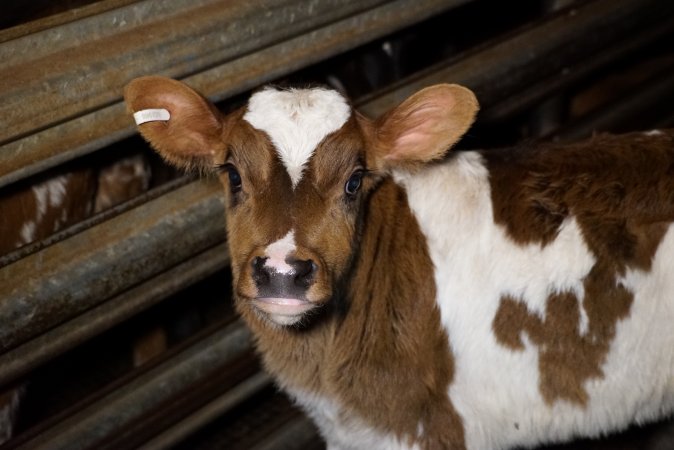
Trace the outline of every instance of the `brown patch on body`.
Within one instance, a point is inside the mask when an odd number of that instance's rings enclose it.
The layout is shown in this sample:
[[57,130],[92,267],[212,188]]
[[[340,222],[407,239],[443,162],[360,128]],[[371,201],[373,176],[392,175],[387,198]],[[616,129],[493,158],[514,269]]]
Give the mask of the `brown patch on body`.
[[621,136],[598,136],[589,141],[562,147],[550,146],[500,154],[485,152],[491,177],[492,197],[495,221],[504,227],[510,237],[519,244],[538,243],[544,246],[554,240],[563,221],[572,216],[577,220],[584,239],[597,262],[583,280],[585,295],[581,302],[588,319],[587,333],[580,333],[580,301],[573,292],[554,293],[548,297],[543,318],[529,311],[525,303],[510,296],[503,296],[492,326],[498,342],[514,350],[524,350],[522,335],[526,334],[539,351],[540,391],[548,405],[562,399],[585,406],[589,397],[583,385],[588,379],[605,377],[602,368],[615,335],[618,321],[628,318],[634,295],[617,281],[627,268],[649,271],[658,247],[674,217],[674,149],[672,132],[656,136],[646,136],[640,133]]
[[60,171],[36,181],[32,184],[24,182],[11,186],[0,194],[0,229],[2,233],[0,240],[0,255],[6,254],[24,245],[44,239],[61,230],[88,217],[92,212],[96,188],[96,177],[94,171],[85,167],[78,167],[68,172]]
[[[620,237],[630,233],[642,234],[643,228],[659,222],[670,223],[674,218],[674,131],[666,130],[661,135],[648,136],[638,132],[619,136],[599,135],[589,140],[570,145],[540,144],[513,149],[482,152],[490,174],[491,191],[495,223],[504,226],[511,239],[521,244],[536,243],[546,244],[555,238],[563,220],[572,215],[576,217],[592,250],[606,249],[605,241],[615,246],[619,240],[603,236],[606,231]],[[630,238],[625,247],[607,250],[613,256],[636,262],[637,249]]]
[[509,296],[503,297],[493,322],[494,333],[500,343],[515,350],[524,350],[522,335],[526,333],[532,343],[539,348],[539,368],[540,376],[539,387],[544,400],[550,405],[559,400],[565,400],[585,407],[589,399],[583,383],[592,378],[603,378],[602,366],[615,336],[617,323],[628,316],[633,299],[632,293],[617,284],[612,270],[596,265],[584,281],[585,295],[583,306],[588,318],[587,333],[580,334],[580,304],[576,295],[570,291],[552,294],[547,298],[545,314],[543,318],[529,311],[525,303]]

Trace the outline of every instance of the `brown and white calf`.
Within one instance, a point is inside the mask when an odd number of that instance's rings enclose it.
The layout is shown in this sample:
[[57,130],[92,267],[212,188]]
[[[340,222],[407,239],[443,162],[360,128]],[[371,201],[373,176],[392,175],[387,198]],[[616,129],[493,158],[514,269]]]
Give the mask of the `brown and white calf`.
[[597,435],[671,414],[674,409],[674,132],[667,131],[596,137],[587,142],[566,146],[544,145],[495,151],[445,153],[469,128],[479,107],[472,92],[456,85],[440,85],[421,90],[375,122],[361,116],[336,92],[323,89],[280,90],[269,87],[254,94],[246,107],[225,116],[201,96],[180,82],[158,77],[134,79],[124,93],[142,134],[167,160],[179,166],[218,170],[226,188],[227,229],[237,309],[253,331],[266,367],[316,422],[330,448],[442,448],[499,449]]

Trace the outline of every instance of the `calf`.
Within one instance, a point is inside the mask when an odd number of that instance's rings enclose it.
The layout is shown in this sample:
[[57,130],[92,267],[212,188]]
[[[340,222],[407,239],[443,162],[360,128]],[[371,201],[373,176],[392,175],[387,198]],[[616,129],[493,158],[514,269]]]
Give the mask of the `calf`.
[[128,84],[124,95],[144,137],[169,161],[178,166],[218,171],[225,186],[227,226],[236,308],[253,331],[266,368],[315,421],[330,448],[498,449],[594,436],[664,416],[674,411],[674,136],[670,130],[601,137],[570,146],[540,145],[496,151],[456,152],[441,160],[472,124],[478,105],[472,92],[457,85],[437,85],[418,92],[374,122],[360,115],[335,91],[320,89],[279,90],[270,87],[255,93],[245,107],[223,117],[212,104],[180,82],[158,77],[143,77]]

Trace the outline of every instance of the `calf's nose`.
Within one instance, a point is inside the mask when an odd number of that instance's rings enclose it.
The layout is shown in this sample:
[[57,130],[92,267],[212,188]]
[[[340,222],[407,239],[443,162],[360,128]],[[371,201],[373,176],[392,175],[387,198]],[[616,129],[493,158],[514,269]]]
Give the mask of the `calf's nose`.
[[314,283],[317,269],[316,265],[311,259],[307,260],[291,259],[286,261],[280,266],[270,264],[268,257],[255,257],[252,261],[252,277],[258,290],[258,297],[294,298],[305,299],[307,289]]

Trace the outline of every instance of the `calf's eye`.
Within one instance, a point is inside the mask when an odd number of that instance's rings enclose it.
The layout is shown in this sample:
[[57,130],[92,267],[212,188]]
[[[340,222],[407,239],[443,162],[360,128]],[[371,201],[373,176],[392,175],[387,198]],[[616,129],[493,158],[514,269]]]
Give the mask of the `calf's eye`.
[[350,196],[355,196],[361,186],[363,174],[361,170],[354,172],[351,176],[347,181],[345,185],[345,193]]
[[240,175],[237,169],[233,165],[229,164],[226,167],[228,174],[230,186],[230,189],[233,194],[241,191],[242,185],[242,180]]

